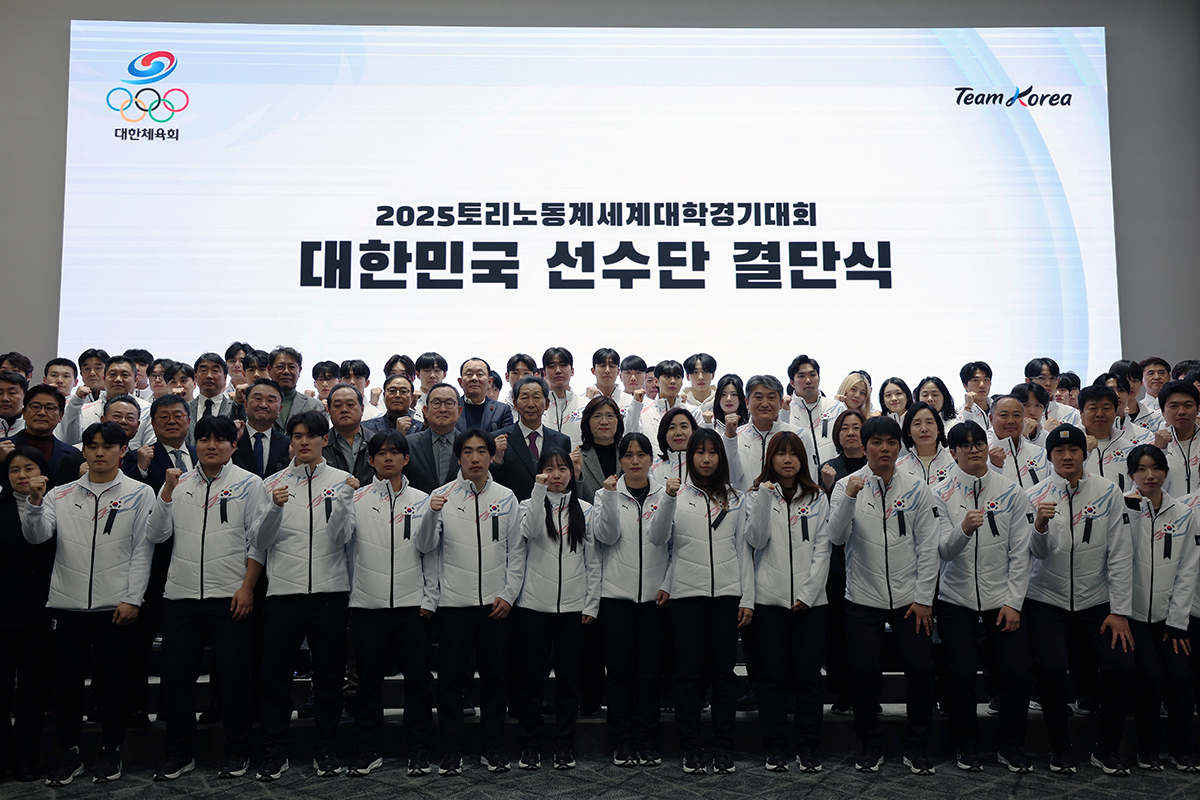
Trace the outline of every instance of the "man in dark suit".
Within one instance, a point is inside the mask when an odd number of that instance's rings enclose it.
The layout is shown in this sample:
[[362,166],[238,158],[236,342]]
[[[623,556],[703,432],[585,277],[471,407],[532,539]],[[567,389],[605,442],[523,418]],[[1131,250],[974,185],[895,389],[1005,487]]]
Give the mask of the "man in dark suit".
[[511,426],[513,422],[512,412],[509,406],[488,397],[491,370],[487,362],[480,358],[471,358],[461,364],[459,383],[463,391],[463,397],[460,403],[460,416],[456,426],[457,432],[473,429],[480,429],[492,433]]
[[418,418],[412,408],[413,394],[413,383],[404,373],[392,374],[385,380],[382,391],[386,414],[363,421],[362,428],[369,441],[375,434],[389,430],[395,430],[407,436],[419,433],[424,427],[423,421]]
[[16,447],[29,446],[40,451],[49,463],[48,488],[68,484],[78,479],[84,459],[82,452],[55,437],[53,433],[65,410],[65,397],[54,387],[43,383],[30,388],[24,395],[24,409],[22,413],[25,427],[11,437],[0,442],[0,459]]
[[194,364],[195,382],[198,393],[197,397],[189,402],[190,422],[188,441],[191,445],[195,443],[194,431],[196,422],[202,417],[211,415],[224,416],[234,419],[242,419],[242,411],[225,392],[228,367],[224,358],[218,354],[209,352],[201,355]]
[[459,471],[458,463],[453,454],[453,444],[456,433],[455,427],[459,417],[459,408],[457,392],[451,384],[440,383],[430,387],[425,406],[425,429],[408,437],[410,461],[404,472],[412,485],[423,492],[430,493],[455,479]]
[[514,492],[519,501],[529,499],[534,485],[538,458],[547,449],[558,449],[569,455],[572,449],[570,437],[543,426],[542,419],[547,407],[548,385],[541,377],[530,375],[518,381],[512,392],[519,421],[496,432],[497,451],[491,470],[494,479]]
[[297,387],[302,363],[302,355],[294,348],[282,346],[274,349],[269,355],[270,376],[283,389],[283,400],[280,416],[276,423],[276,428],[282,433],[286,433],[286,425],[291,418],[307,411],[326,412],[323,401],[299,391]]
[[288,437],[274,426],[281,411],[283,391],[276,381],[269,378],[259,378],[245,392],[244,405],[246,424],[232,459],[234,464],[263,478],[270,476],[287,467],[290,456],[290,443]]

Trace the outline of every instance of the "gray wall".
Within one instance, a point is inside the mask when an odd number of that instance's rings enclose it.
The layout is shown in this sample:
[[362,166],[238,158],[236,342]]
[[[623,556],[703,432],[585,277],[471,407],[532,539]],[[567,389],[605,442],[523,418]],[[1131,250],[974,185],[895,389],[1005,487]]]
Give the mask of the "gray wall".
[[[1137,359],[1154,352],[1172,361],[1200,355],[1200,53],[1200,4],[1192,0],[989,0],[592,0],[197,0],[0,0],[0,189],[0,351],[14,348],[31,356],[38,365],[55,355],[62,228],[70,20],[93,19],[268,23],[738,27],[926,27],[1103,26],[1107,29],[1114,204],[1124,354]],[[113,309],[102,315],[114,325],[138,325],[136,309]]]

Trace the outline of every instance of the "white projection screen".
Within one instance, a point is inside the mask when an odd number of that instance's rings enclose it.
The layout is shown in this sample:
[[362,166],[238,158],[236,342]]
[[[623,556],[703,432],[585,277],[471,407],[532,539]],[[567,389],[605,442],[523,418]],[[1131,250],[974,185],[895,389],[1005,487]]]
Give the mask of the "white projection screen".
[[[591,352],[602,345],[655,362],[706,350],[718,360],[718,372],[783,374],[795,353],[818,357],[828,384],[859,367],[874,377],[940,375],[953,387],[961,364],[982,357],[994,366],[997,390],[1017,382],[1029,357],[1050,356],[1086,377],[1102,372],[1120,351],[1104,32],[1102,28],[934,29],[726,29],[375,27],[75,21],[72,26],[59,350],[140,347],[183,361],[242,339],[261,349],[287,343],[303,351],[306,363],[361,357],[377,370],[390,353],[442,352],[452,365],[479,354],[501,372],[507,356],[560,344],[575,353],[577,391],[587,384]],[[97,308],[111,324],[97,329]]]

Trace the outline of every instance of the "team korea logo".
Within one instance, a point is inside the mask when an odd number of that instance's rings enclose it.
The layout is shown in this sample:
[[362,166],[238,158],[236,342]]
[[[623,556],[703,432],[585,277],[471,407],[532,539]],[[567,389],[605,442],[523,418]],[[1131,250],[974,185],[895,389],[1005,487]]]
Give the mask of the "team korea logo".
[[973,87],[954,87],[957,94],[956,105],[997,105],[1006,107],[1061,106],[1071,106],[1072,97],[1071,93],[1037,93],[1033,84],[1026,88],[1015,87],[1012,93],[976,91]]
[[179,63],[173,53],[160,50],[145,53],[134,58],[126,68],[130,77],[121,81],[129,86],[114,87],[106,96],[106,105],[128,123],[139,123],[148,118],[152,122],[161,124],[171,121],[175,115],[186,109],[190,102],[187,92],[177,87],[161,90],[162,81],[174,72]]

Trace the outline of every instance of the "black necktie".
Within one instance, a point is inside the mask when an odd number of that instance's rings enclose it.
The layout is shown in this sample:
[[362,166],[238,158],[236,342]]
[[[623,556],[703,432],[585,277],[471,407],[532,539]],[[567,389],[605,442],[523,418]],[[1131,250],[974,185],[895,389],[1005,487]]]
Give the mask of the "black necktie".
[[264,447],[263,440],[266,435],[261,432],[254,434],[254,452],[256,469],[256,473],[261,477],[265,477],[264,472]]
[[211,416],[213,412],[213,399],[206,399],[205,404],[204,417]]

